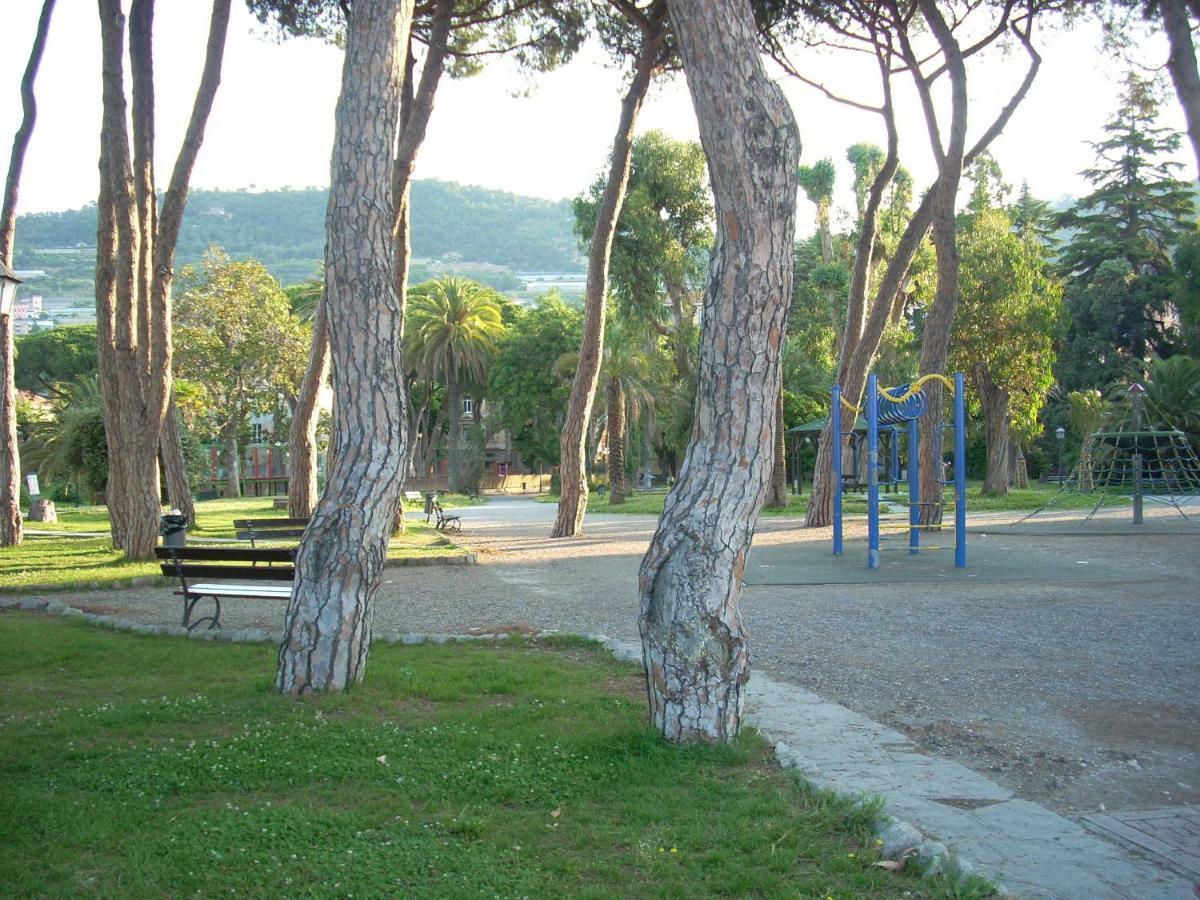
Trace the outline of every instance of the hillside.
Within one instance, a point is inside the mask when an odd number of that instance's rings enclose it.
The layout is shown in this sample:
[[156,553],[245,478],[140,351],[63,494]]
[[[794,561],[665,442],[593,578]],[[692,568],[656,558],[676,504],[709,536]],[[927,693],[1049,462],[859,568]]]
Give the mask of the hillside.
[[[471,262],[498,287],[516,287],[515,271],[580,271],[583,266],[572,230],[573,218],[568,200],[554,202],[447,182],[417,180],[412,189],[412,237],[414,257],[441,262],[414,266],[414,279],[450,267],[472,272]],[[313,274],[323,255],[326,190],[320,189],[253,192],[192,190],[177,253],[179,266],[196,261],[211,244],[221,245],[234,257],[252,256],[262,261],[284,285],[301,281]],[[95,205],[76,210],[25,215],[18,218],[15,263],[20,269],[44,269],[48,276],[37,283],[44,293],[65,296],[91,296],[96,224]]]

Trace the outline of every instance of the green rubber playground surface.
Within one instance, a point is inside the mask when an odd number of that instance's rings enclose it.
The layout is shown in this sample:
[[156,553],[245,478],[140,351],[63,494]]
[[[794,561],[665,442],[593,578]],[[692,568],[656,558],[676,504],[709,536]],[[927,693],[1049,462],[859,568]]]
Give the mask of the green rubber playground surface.
[[[955,569],[953,549],[923,551],[917,555],[908,554],[907,539],[884,542],[879,569],[867,569],[867,543],[865,539],[845,540],[843,556],[834,557],[830,542],[810,542],[753,548],[745,569],[744,584],[755,586],[771,585],[788,586],[845,584],[946,583],[1036,583],[1110,581],[1136,581],[1127,570],[1109,564],[1098,554],[1037,552],[1027,542],[1006,540],[1006,535],[970,534],[968,541],[967,569]],[[953,547],[952,532],[930,535],[929,545]]]

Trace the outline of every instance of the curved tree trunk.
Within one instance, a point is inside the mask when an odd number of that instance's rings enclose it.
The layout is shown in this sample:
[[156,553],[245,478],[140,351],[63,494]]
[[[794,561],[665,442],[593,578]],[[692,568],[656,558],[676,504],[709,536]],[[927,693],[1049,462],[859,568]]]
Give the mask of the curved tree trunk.
[[1167,64],[1178,98],[1185,114],[1189,136],[1197,161],[1200,166],[1200,80],[1187,5],[1183,0],[1157,0],[1163,20],[1163,26],[1171,48]]
[[342,690],[363,679],[371,638],[372,609],[398,508],[407,448],[408,404],[401,347],[403,303],[394,283],[394,200],[391,177],[405,49],[411,25],[413,0],[355,0],[348,20],[341,93],[338,103],[327,220],[326,300],[335,402],[334,421],[336,452],[328,470],[326,486],[299,548],[275,683],[281,693],[297,695],[326,690]]
[[585,314],[580,353],[560,442],[560,461],[561,493],[551,537],[571,537],[581,533],[588,494],[587,478],[586,441],[602,358],[610,257],[618,220],[625,198],[631,164],[633,131],[635,122],[657,67],[663,32],[661,22],[649,33],[644,33],[631,84],[622,102],[618,127],[614,137],[608,181],[599,206],[590,249],[585,300]]
[[640,625],[652,724],[674,742],[731,740],[739,731],[745,683],[749,674],[747,639],[738,608],[745,559],[770,477],[782,348],[792,287],[799,140],[792,114],[781,91],[766,75],[758,55],[753,16],[748,2],[709,3],[704,0],[671,0],[671,14],[696,112],[713,188],[718,228],[703,307],[699,379],[694,425],[678,481],[668,495],[662,517],[640,569]]
[[609,379],[606,386],[607,412],[607,431],[608,471],[610,504],[622,504],[628,495],[628,488],[626,476],[625,435],[627,429],[625,411],[625,399],[622,385],[619,379]]
[[314,315],[312,340],[306,368],[299,390],[289,436],[288,475],[288,507],[290,517],[311,517],[318,497],[317,458],[317,430],[319,419],[319,400],[321,391],[327,380],[330,362],[325,300],[323,294]]
[[[943,180],[940,175],[913,214],[887,267],[864,327],[860,324],[862,307],[857,298],[864,296],[869,267],[860,269],[860,260],[870,257],[874,234],[867,234],[867,224],[873,229],[873,215],[864,216],[848,307],[847,328],[842,344],[837,381],[847,402],[860,406],[867,373],[872,365],[889,317],[895,314],[911,262],[934,217],[934,203]],[[1028,54],[1030,61],[1025,77],[992,122],[962,159],[959,172],[985,150],[1004,129],[1032,86],[1040,69],[1041,59],[1031,41],[1032,16],[1020,28],[1014,25],[1011,29]],[[831,523],[833,489],[829,450],[831,425],[827,423],[820,436],[812,495],[805,527],[824,527]],[[878,186],[880,199],[885,185],[880,181],[895,152],[896,136],[889,83],[890,66],[881,65],[884,96],[883,112],[888,131],[888,162],[870,191],[873,203]],[[853,420],[848,411],[842,410],[844,434]],[[923,433],[924,448],[929,449],[931,444]],[[924,483],[928,490],[931,483],[927,478]],[[920,79],[919,66],[914,76]]]
[[194,529],[196,525],[196,512],[190,485],[187,474],[179,416],[173,396],[169,404],[160,439],[160,449],[163,475],[166,482],[168,499],[172,507],[179,510],[187,519],[188,527]]
[[446,394],[447,420],[448,487],[451,492],[458,492],[462,490],[463,474],[465,467],[462,436],[462,405],[461,386],[457,377],[448,378]]
[[982,492],[988,495],[1004,495],[1008,494],[1010,462],[1009,394],[992,380],[988,364],[982,361],[973,367],[974,380],[980,399],[984,419],[987,456],[986,474]]
[[786,437],[782,385],[777,400],[775,437],[773,443],[773,466],[770,486],[765,504],[767,507],[782,509],[787,507],[789,500],[786,467]]
[[[19,545],[24,537],[20,504],[20,466],[16,414],[14,375],[15,356],[11,316],[1,316],[0,321],[0,351],[3,355],[3,364],[0,368],[0,546]],[[33,87],[43,54],[55,0],[44,0],[36,32],[20,88],[23,111],[22,121],[14,137],[2,204],[0,208],[0,264],[12,265],[15,241],[16,205],[24,159],[36,120],[36,102]]]

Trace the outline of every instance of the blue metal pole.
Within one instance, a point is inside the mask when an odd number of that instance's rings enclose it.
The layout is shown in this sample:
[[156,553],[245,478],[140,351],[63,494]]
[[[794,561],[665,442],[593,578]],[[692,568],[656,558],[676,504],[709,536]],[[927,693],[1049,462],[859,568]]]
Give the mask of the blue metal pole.
[[868,533],[869,543],[868,566],[872,570],[879,567],[880,530],[879,525],[878,450],[878,406],[877,375],[871,374],[868,378],[867,388],[864,403],[867,415],[868,439],[867,470],[868,502]]
[[919,513],[919,438],[919,418],[913,417],[908,423],[907,473],[909,502],[910,548],[910,554],[918,554],[920,546]]
[[955,523],[955,567],[965,568],[967,563],[966,522],[966,433],[964,377],[962,373],[955,373],[954,378],[955,393],[954,400],[955,440],[955,496],[956,500]]
[[832,390],[831,423],[832,428],[831,435],[833,475],[833,555],[842,555],[843,549],[842,494],[842,454],[841,403],[842,395],[841,388],[835,385]]

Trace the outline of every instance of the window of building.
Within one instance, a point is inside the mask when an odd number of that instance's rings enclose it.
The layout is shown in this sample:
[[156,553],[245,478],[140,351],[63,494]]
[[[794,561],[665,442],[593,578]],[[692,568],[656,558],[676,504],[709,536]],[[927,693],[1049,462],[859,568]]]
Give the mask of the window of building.
[[462,415],[471,415],[473,412],[473,398],[469,397],[461,397],[462,407]]
[[260,443],[264,442],[264,431],[262,423],[255,423],[251,425],[251,443]]
[[461,428],[461,436],[463,441],[469,441],[471,434],[471,430],[470,426],[464,425]]

